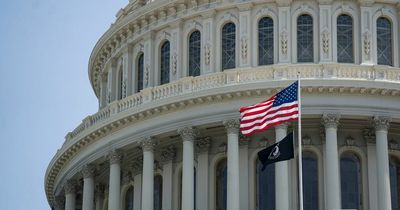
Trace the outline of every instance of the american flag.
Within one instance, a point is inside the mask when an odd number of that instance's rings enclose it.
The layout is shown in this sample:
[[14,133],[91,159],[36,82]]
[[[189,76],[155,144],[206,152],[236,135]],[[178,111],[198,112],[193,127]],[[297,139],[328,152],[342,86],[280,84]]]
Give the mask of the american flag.
[[243,135],[247,136],[252,134],[258,132],[265,130],[272,126],[277,125],[290,120],[294,120],[298,119],[298,96],[297,92],[298,86],[298,82],[296,81],[288,87],[284,89],[275,95],[268,99],[259,103],[249,106],[240,108],[241,118],[240,129]]

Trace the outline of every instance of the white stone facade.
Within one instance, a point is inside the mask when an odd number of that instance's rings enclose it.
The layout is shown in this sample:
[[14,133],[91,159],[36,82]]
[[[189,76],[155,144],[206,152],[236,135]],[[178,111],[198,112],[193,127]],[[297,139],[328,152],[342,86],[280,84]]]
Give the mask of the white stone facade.
[[[166,1],[162,0],[148,1],[135,0],[118,12],[116,21],[100,39],[93,50],[89,63],[90,82],[99,100],[100,111],[83,119],[82,123],[67,135],[64,143],[49,164],[45,178],[45,189],[48,200],[53,209],[114,210],[223,210],[261,210],[257,160],[257,152],[281,138],[295,126],[286,124],[246,138],[239,135],[239,108],[268,98],[295,80],[299,73],[302,80],[303,152],[312,154],[316,161],[317,187],[316,209],[329,210],[342,208],[342,190],[341,159],[351,154],[358,159],[358,210],[390,210],[393,201],[389,163],[398,169],[396,179],[400,183],[400,56],[399,47],[400,2],[391,0],[333,1],[329,0],[307,1],[234,1],[216,0]],[[275,210],[298,209],[298,172],[296,159],[275,164]],[[353,22],[352,63],[338,63],[338,17],[343,14],[351,16]],[[312,17],[312,62],[298,63],[298,17],[305,14]],[[259,20],[264,17],[273,19],[273,65],[259,65]],[[379,65],[377,19],[384,17],[391,23],[391,65]],[[235,69],[222,69],[222,29],[226,23],[235,23]],[[189,76],[189,36],[196,30],[200,32],[200,76]],[[161,46],[169,40],[169,83],[161,85]],[[220,190],[221,165],[226,164],[226,199],[221,200]],[[143,54],[142,90],[138,90],[138,58]],[[395,200],[399,203],[400,189],[397,184]],[[131,199],[127,197],[129,189],[133,189]],[[130,199],[133,207],[126,207]]]

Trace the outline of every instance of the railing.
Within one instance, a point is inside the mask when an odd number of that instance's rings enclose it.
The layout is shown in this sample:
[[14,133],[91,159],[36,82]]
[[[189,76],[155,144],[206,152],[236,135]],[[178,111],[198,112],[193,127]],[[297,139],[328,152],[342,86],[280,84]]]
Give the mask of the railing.
[[349,64],[292,64],[288,65],[277,65],[260,67],[243,69],[236,69],[195,77],[188,77],[159,86],[147,88],[136,94],[127,97],[121,100],[113,102],[93,115],[89,116],[83,120],[81,124],[66,136],[67,141],[77,136],[86,129],[110,118],[111,116],[122,112],[135,110],[146,104],[175,96],[187,94],[191,94],[202,91],[231,85],[262,82],[266,81],[281,80],[291,80],[297,78],[298,72],[305,79],[335,79],[364,80],[368,81],[379,80],[397,83],[400,83],[400,69],[383,66],[365,66]]

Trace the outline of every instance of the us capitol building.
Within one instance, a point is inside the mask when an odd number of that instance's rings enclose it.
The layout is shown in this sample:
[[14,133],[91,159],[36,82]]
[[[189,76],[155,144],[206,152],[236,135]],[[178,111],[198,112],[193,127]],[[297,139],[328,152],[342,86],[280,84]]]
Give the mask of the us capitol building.
[[294,81],[299,73],[302,80],[302,123],[304,210],[356,209],[361,210],[400,210],[400,95],[399,40],[400,4],[398,0],[311,1],[273,0],[132,0],[116,14],[117,19],[95,45],[89,61],[89,79],[99,102],[98,112],[83,119],[81,124],[67,134],[64,143],[50,162],[45,175],[45,190],[49,204],[55,210],[299,210],[298,168],[297,159],[270,165],[263,172],[256,153],[292,131],[297,131],[297,122],[286,123],[247,138],[239,134],[239,108],[265,100]]

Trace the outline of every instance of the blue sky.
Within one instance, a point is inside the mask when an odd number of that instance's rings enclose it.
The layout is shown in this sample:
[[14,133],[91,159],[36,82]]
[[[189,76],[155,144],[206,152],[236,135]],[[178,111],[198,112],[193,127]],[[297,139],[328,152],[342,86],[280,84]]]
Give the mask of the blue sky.
[[1,0],[0,5],[0,132],[0,210],[23,210],[30,209],[35,210],[50,209],[44,193],[44,176],[47,166],[57,149],[61,147],[66,133],[72,130],[88,115],[97,111],[98,104],[89,82],[87,70],[89,56],[96,42],[115,19],[115,15],[119,9],[127,4],[129,0],[69,0],[65,1],[55,0]]

